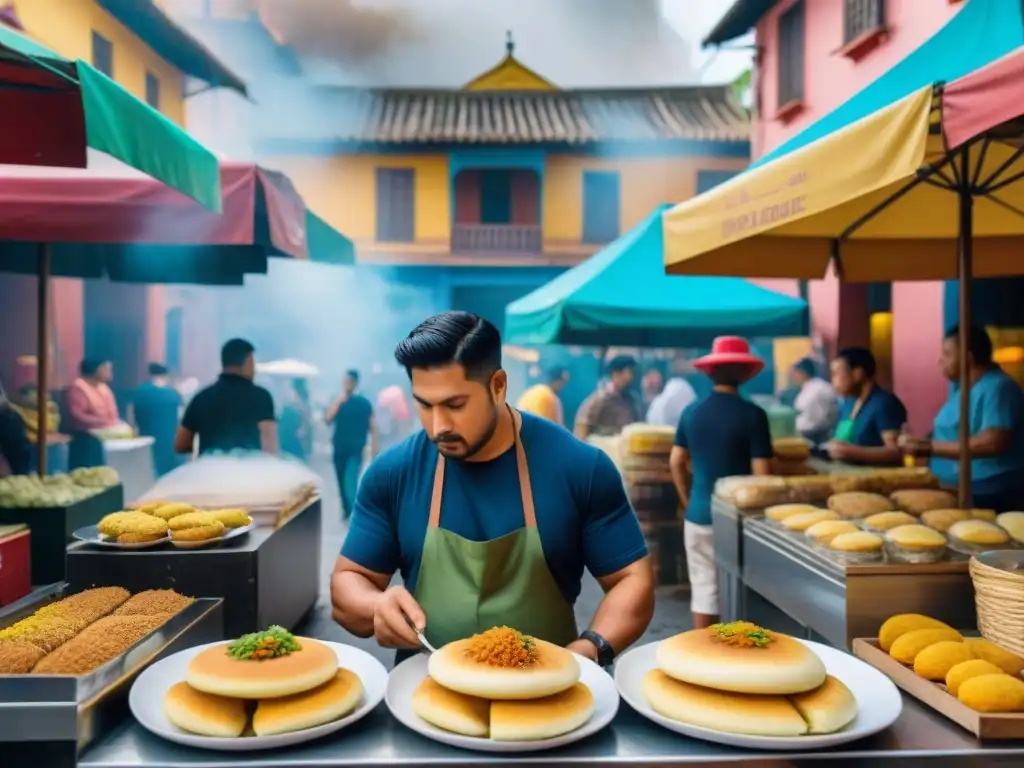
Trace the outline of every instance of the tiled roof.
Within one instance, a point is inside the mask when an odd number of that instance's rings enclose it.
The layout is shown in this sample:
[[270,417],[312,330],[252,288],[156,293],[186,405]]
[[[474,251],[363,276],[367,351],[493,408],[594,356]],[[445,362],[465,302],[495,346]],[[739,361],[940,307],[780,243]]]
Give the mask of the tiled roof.
[[311,138],[364,143],[524,144],[555,143],[581,145],[612,141],[712,140],[723,141],[745,141],[749,139],[749,117],[726,86],[693,86],[687,87],[615,89],[583,89],[543,92],[425,90],[318,87],[310,95],[317,120],[302,119],[303,109],[280,109],[272,132],[276,138]]

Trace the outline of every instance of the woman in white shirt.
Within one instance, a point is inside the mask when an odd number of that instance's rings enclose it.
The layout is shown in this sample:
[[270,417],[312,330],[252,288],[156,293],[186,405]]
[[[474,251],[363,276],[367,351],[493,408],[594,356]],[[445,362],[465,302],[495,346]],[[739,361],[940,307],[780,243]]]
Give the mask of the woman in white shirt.
[[799,433],[814,444],[819,444],[828,440],[832,435],[838,415],[838,397],[831,384],[817,375],[816,365],[811,358],[804,358],[795,364],[791,372],[791,381],[800,389],[793,405],[797,411],[796,426]]

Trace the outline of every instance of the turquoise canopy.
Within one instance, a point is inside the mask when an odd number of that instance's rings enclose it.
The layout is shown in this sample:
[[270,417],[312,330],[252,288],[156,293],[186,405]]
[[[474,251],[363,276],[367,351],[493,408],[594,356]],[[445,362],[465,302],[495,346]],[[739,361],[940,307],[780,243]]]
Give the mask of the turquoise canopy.
[[803,147],[883,108],[928,85],[947,82],[959,78],[988,64],[1024,44],[1024,9],[1021,0],[968,0],[965,6],[928,40],[843,104],[759,159],[751,168],[757,167]]
[[509,344],[536,345],[557,343],[600,346],[611,345],[659,347],[707,347],[715,336],[732,334],[752,337],[797,336],[807,334],[807,304],[804,300],[776,293],[740,278],[667,276],[664,272],[661,214],[671,206],[663,205],[651,213],[644,221],[586,261],[533,292],[506,306],[505,339]]

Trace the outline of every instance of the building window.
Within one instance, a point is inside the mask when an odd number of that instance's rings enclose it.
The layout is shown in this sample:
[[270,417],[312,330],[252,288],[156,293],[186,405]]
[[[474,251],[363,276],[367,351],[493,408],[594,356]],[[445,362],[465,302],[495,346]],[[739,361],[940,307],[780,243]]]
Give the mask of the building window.
[[804,96],[805,12],[803,0],[799,0],[778,18],[778,106],[782,107],[789,104],[802,102]]
[[844,0],[844,34],[843,39],[844,45],[851,43],[871,33],[883,29],[885,22],[885,0]]
[[727,181],[739,173],[739,171],[700,170],[697,174],[697,194],[702,194]]
[[114,78],[113,65],[113,47],[111,41],[106,38],[94,30],[92,33],[92,63],[95,68],[109,77]]
[[376,226],[376,239],[381,242],[413,242],[415,238],[414,190],[415,173],[413,169],[393,168],[378,168],[376,172],[376,201],[377,205]]
[[145,85],[146,103],[156,110],[160,110],[160,81],[152,72],[146,72],[145,79]]
[[618,172],[596,171],[584,171],[583,176],[583,226],[582,239],[584,243],[601,245],[609,243],[618,238],[620,231],[620,177]]

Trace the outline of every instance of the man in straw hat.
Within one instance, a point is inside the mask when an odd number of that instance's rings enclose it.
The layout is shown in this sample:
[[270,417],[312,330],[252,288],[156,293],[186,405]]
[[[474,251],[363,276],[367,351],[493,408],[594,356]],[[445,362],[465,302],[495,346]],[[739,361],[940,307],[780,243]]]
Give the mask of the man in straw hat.
[[688,572],[691,588],[691,608],[695,628],[708,627],[719,620],[717,571],[711,522],[711,500],[715,483],[722,477],[756,474],[770,474],[773,451],[767,415],[763,410],[740,396],[739,387],[763,369],[764,361],[752,354],[748,342],[741,337],[725,336],[714,339],[711,353],[694,361],[693,365],[713,381],[713,391],[709,396],[689,406],[680,418],[670,459],[671,473],[682,505],[686,510],[684,532]]

